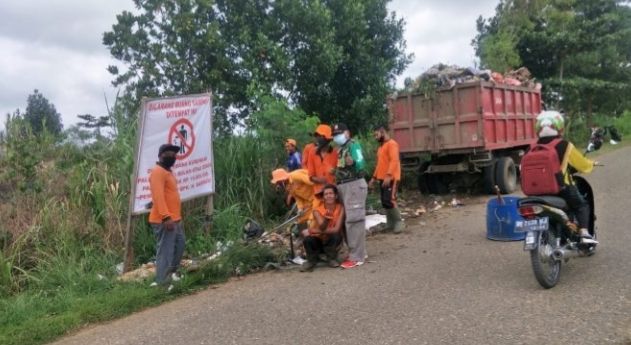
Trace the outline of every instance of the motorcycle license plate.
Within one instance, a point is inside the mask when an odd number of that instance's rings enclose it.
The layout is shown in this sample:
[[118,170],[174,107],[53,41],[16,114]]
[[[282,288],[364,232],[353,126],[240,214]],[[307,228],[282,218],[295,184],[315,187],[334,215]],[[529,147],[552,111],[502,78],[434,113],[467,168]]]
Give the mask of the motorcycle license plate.
[[538,218],[529,220],[517,220],[515,223],[515,227],[514,231],[517,232],[541,231],[545,231],[549,229],[549,218],[547,217]]

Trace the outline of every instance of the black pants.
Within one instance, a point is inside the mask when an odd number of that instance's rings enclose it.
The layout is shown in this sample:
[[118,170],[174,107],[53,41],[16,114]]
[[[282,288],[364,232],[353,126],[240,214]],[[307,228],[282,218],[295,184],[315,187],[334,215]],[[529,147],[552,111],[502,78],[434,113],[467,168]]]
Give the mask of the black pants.
[[317,259],[317,257],[320,253],[324,253],[332,257],[337,251],[337,247],[341,244],[342,238],[340,234],[337,234],[333,234],[328,236],[328,240],[324,241],[317,237],[309,236],[304,239],[304,245],[306,252],[308,260],[312,260]]
[[386,209],[390,209],[398,207],[396,201],[397,199],[397,192],[398,184],[396,181],[392,180],[388,186],[384,187],[382,184],[383,180],[378,180],[380,191],[381,205]]
[[588,203],[579,192],[577,187],[573,185],[566,186],[560,191],[559,196],[563,198],[567,203],[572,212],[576,215],[579,227],[580,228],[589,229],[589,224],[590,208]]

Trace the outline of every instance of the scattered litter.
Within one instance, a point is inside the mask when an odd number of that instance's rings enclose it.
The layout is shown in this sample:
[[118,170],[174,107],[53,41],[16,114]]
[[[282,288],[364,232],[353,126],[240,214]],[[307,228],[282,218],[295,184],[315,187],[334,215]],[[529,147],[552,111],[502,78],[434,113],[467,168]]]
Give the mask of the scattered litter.
[[125,273],[119,276],[117,279],[124,282],[137,281],[143,280],[155,275],[155,270],[156,270],[154,261],[144,264],[139,268]]
[[416,217],[424,215],[427,211],[427,210],[424,206],[420,206],[417,210],[414,211],[414,214]]
[[118,275],[122,274],[124,269],[124,262],[122,262],[120,263],[115,266],[115,269]]
[[432,206],[429,211],[432,212],[434,212],[440,210],[443,206],[444,202],[441,203],[437,201],[434,201],[432,204]]
[[100,274],[97,274],[97,279],[100,280],[105,280],[106,278],[106,277]]
[[367,231],[369,231],[374,227],[380,225],[378,224],[383,224],[387,223],[387,219],[385,215],[377,214],[373,214],[375,215],[370,215],[366,216],[365,223],[365,227]]
[[451,204],[452,207],[459,207],[464,206],[464,203],[460,200],[456,199],[458,198],[453,198],[450,204]]
[[293,263],[297,265],[301,265],[306,262],[306,260],[299,256],[296,257],[290,260]]

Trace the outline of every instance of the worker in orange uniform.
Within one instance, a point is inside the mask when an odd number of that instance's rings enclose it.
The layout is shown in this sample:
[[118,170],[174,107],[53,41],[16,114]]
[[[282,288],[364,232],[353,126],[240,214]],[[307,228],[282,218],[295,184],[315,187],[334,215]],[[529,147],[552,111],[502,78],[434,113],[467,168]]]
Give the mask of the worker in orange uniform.
[[316,147],[316,138],[317,137],[313,136],[313,140],[312,142],[305,145],[302,152],[302,168],[304,169],[308,169],[308,158],[312,151],[315,151]]
[[288,206],[292,204],[292,199],[295,200],[298,211],[302,215],[297,219],[298,230],[301,231],[308,228],[308,222],[312,217],[312,208],[314,197],[313,184],[310,180],[307,169],[300,169],[288,172],[284,169],[277,169],[272,172],[272,178],[271,183],[275,185],[286,193],[286,205]]
[[156,165],[151,171],[149,179],[152,201],[152,205],[149,217],[149,221],[157,241],[156,256],[156,276],[154,285],[159,285],[167,283],[172,280],[176,281],[180,279],[177,272],[185,248],[185,238],[181,214],[181,202],[176,179],[171,169],[176,161],[176,155],[180,150],[180,146],[165,144],[160,146],[158,155],[159,159]]
[[335,184],[335,177],[334,172],[337,165],[338,153],[330,144],[332,140],[332,130],[329,125],[321,124],[316,129],[314,134],[317,144],[315,150],[311,151],[307,160],[308,165],[307,169],[309,174],[310,179],[314,185],[314,194],[318,194],[326,184]]
[[372,178],[369,183],[369,187],[373,185],[376,180],[379,183],[381,202],[386,211],[387,221],[387,229],[397,233],[403,232],[403,224],[400,212],[397,205],[397,189],[401,179],[401,171],[399,155],[399,146],[397,142],[389,137],[386,125],[379,125],[374,128],[373,136],[379,143],[379,147],[377,153],[377,163]]

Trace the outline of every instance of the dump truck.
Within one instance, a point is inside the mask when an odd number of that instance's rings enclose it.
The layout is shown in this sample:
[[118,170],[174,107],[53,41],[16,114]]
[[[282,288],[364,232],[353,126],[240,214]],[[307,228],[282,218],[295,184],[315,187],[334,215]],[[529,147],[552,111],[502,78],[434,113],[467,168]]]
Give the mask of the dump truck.
[[517,189],[518,168],[521,158],[536,138],[534,123],[542,108],[540,89],[505,85],[481,80],[454,85],[450,88],[437,89],[432,92],[410,93],[391,96],[388,100],[391,136],[399,143],[403,170],[418,170],[418,186],[422,193],[443,194],[462,188],[473,190],[477,185],[490,194],[494,191],[496,185],[504,195]]

